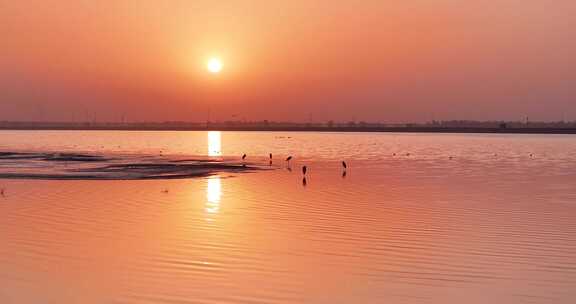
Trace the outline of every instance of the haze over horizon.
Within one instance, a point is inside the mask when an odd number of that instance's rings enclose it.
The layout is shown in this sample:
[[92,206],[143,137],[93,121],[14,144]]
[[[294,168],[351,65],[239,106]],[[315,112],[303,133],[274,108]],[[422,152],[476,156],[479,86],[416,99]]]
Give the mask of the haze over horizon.
[[[179,1],[121,0],[110,2],[60,0],[0,0],[0,120],[79,121],[92,120],[117,121],[123,116],[130,121],[147,120],[155,121],[178,120],[193,121],[216,120],[236,119],[290,121],[362,120],[369,121],[423,121],[434,119],[517,120],[528,115],[531,120],[576,120],[576,1],[512,0],[464,2],[454,0],[386,2],[380,1],[314,1],[302,0],[280,1]],[[217,74],[208,72],[205,65],[213,56],[222,59],[223,67]]]

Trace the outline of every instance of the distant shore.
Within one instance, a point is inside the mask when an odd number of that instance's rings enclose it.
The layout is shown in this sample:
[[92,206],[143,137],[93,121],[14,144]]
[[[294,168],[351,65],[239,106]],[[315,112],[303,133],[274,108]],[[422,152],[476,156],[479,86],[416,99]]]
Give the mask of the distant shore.
[[478,133],[501,134],[576,134],[576,126],[569,124],[565,126],[543,126],[539,124],[517,126],[513,124],[501,124],[497,126],[449,126],[425,124],[382,125],[366,124],[329,125],[325,124],[306,124],[288,123],[284,124],[238,123],[120,123],[89,123],[15,122],[0,122],[0,130],[79,130],[140,131],[257,131],[284,132],[356,132],[421,133]]

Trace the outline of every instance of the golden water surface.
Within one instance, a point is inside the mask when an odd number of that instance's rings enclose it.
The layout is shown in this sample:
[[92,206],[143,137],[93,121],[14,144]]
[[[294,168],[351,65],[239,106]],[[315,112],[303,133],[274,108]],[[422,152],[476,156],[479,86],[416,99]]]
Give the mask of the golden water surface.
[[[246,163],[266,169],[247,173],[221,173],[206,177],[179,180],[91,181],[0,180],[5,195],[0,197],[0,303],[466,303],[576,303],[576,136],[305,133],[221,132],[0,132],[0,151],[71,151],[109,155],[127,154],[197,156],[237,161],[246,152]],[[305,186],[302,179],[301,165],[309,167]],[[345,160],[349,167],[344,176],[341,161]],[[294,158],[289,164],[283,160],[291,154]],[[273,163],[269,166],[268,153],[273,153]]]

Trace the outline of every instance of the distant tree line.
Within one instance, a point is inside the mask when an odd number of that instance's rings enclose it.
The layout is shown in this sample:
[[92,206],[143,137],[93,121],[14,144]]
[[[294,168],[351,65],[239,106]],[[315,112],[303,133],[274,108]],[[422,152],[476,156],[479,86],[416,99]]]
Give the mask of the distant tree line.
[[354,121],[341,121],[311,122],[303,123],[262,120],[256,121],[216,121],[196,122],[176,121],[154,122],[37,122],[15,121],[0,121],[0,129],[25,129],[84,130],[88,129],[117,130],[205,130],[209,129],[236,130],[309,130],[378,131],[435,131],[450,130],[454,131],[463,130],[488,130],[495,131],[518,130],[535,130],[539,129],[546,130],[576,130],[576,121],[541,122],[500,121],[451,120],[445,121],[437,120],[421,123],[397,123]]

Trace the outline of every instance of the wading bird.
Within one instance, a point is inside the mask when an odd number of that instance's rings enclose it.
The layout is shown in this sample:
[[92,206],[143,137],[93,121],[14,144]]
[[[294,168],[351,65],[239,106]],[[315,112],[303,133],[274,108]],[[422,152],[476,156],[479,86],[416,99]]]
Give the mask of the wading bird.
[[303,176],[304,175],[306,175],[307,171],[307,166],[303,166],[302,169]]
[[342,165],[345,171],[347,168],[347,163],[344,161],[342,161]]
[[244,154],[243,153],[242,160],[245,160],[247,156],[248,155]]

